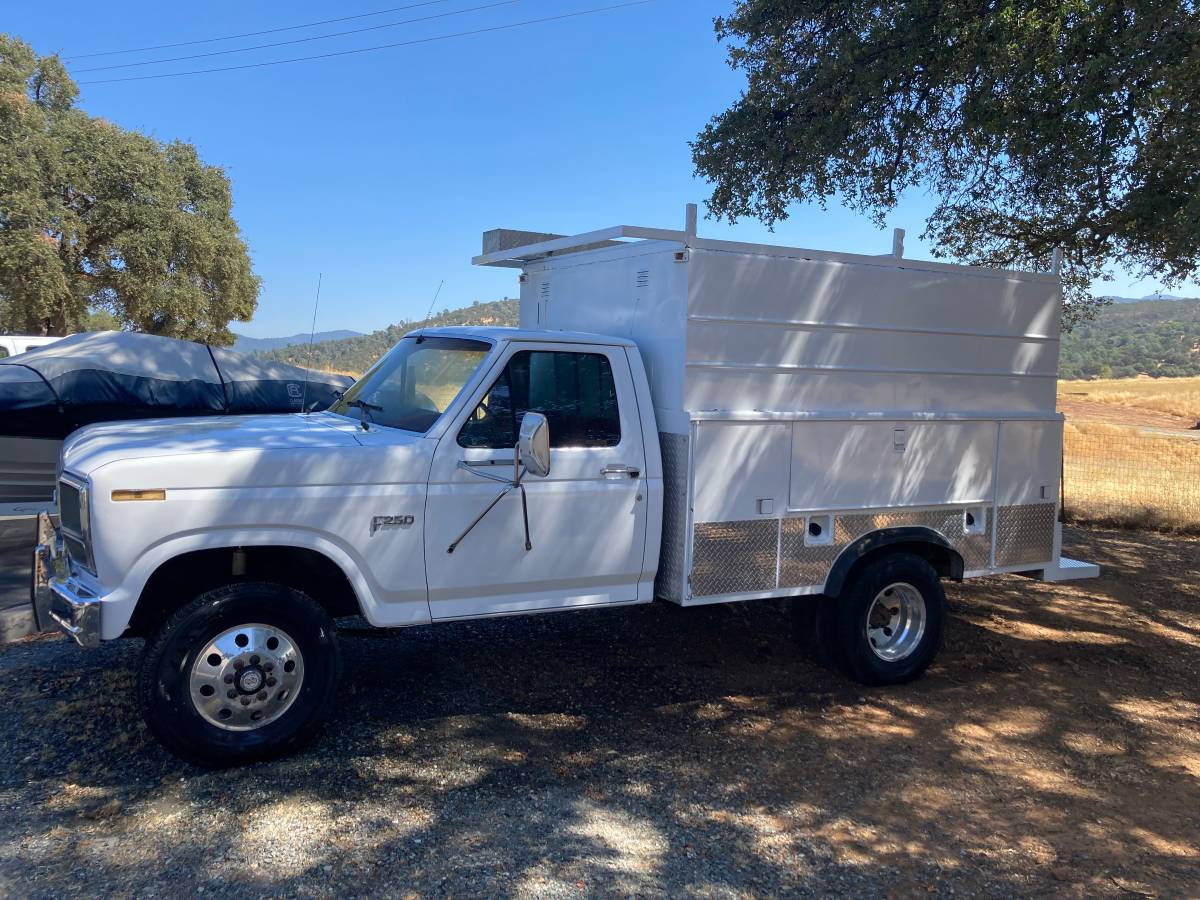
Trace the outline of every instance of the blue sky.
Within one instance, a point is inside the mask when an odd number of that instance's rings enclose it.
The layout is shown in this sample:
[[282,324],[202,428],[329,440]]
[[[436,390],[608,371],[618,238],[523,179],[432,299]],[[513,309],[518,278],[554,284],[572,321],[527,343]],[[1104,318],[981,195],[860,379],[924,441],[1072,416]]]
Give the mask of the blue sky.
[[[80,54],[208,38],[365,13],[418,0],[359,0],[349,3],[222,0],[177,5],[147,0],[102,4],[65,2],[12,5],[0,28],[31,43],[39,53],[61,52],[81,86],[80,105],[91,113],[164,140],[180,138],[196,143],[205,162],[223,166],[233,182],[236,214],[264,287],[253,323],[234,323],[239,332],[265,337],[308,331],[318,271],[324,274],[318,329],[371,330],[425,313],[441,280],[440,310],[516,294],[516,272],[471,267],[483,230],[497,227],[573,233],[619,223],[682,228],[684,203],[706,198],[707,185],[693,176],[688,141],[739,93],[742,78],[727,66],[711,20],[730,9],[733,0],[671,0],[527,27],[311,62],[175,78],[87,85],[88,80],[262,61],[410,40],[593,8],[618,0],[520,0],[502,6],[335,39],[152,66],[84,73],[84,68],[245,47],[483,6],[496,0],[447,0],[416,9],[261,37],[134,54],[70,59]],[[907,228],[907,255],[928,255],[917,239],[931,203],[913,195],[890,215],[884,231],[839,207],[800,207],[772,234],[753,220],[731,227],[702,219],[700,234],[826,249],[881,253],[890,250],[892,226]],[[1158,288],[1120,276],[1104,291],[1139,296]]]

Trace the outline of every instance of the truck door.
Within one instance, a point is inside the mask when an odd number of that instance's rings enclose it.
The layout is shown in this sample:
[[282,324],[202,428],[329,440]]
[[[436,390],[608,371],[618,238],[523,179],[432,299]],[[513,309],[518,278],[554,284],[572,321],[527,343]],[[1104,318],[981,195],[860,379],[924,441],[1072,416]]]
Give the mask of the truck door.
[[[431,614],[434,620],[636,602],[643,568],[648,505],[643,483],[645,453],[632,376],[623,348],[588,345],[513,343],[494,376],[440,440],[432,468],[426,516],[425,547]],[[551,469],[547,478],[525,477],[531,549],[526,550],[521,491],[512,490],[448,553],[450,546],[506,486],[485,476],[511,480],[520,417],[529,410],[544,413],[550,425]]]

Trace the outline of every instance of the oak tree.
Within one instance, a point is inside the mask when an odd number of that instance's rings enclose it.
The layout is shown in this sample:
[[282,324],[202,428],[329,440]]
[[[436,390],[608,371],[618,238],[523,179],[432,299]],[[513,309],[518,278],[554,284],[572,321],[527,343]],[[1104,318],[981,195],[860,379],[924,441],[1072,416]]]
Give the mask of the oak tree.
[[29,333],[63,334],[86,327],[90,314],[103,313],[126,329],[222,344],[233,342],[228,322],[249,320],[255,308],[260,285],[233,216],[230,182],[220,168],[202,163],[193,145],[179,141],[164,143],[89,115],[75,105],[78,89],[56,56],[38,57],[25,42],[0,34],[0,330]]
[[865,3],[848,0],[741,0],[728,17],[716,20],[717,37],[729,43],[729,63],[747,77],[746,89],[727,110],[714,117],[692,145],[696,170],[714,184],[709,211],[730,220],[751,215],[769,224],[785,218],[791,201],[824,201],[834,196],[880,223],[906,189],[925,188],[937,203],[923,234],[939,255],[986,265],[1045,268],[1057,246],[1063,248],[1068,323],[1096,308],[1089,287],[1115,268],[1171,285],[1194,275],[1200,262],[1200,29],[1194,0],[899,0]]

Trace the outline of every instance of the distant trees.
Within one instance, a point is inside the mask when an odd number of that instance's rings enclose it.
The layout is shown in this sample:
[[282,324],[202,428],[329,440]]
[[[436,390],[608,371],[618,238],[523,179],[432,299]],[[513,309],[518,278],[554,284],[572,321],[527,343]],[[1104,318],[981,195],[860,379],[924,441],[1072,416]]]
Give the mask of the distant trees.
[[316,369],[360,374],[365,371],[407,333],[419,327],[439,327],[461,325],[516,326],[519,318],[519,301],[511,299],[489,302],[475,302],[469,307],[453,310],[445,310],[426,320],[401,322],[370,334],[337,340],[316,343],[310,348],[304,343],[258,354],[271,359]]
[[783,218],[791,201],[825,201],[833,195],[879,222],[909,187],[926,188],[938,202],[924,233],[940,254],[989,265],[1047,268],[1055,247],[1063,247],[1068,322],[1095,309],[1089,286],[1113,267],[1172,284],[1192,276],[1200,265],[1200,38],[1200,21],[1193,0],[1010,0],[988,4],[963,0],[742,0],[715,25],[720,39],[730,42],[729,65],[745,73],[748,86],[732,105],[714,118],[692,145],[697,172],[713,183],[710,212],[731,219],[750,215],[770,224]]
[[39,57],[21,40],[0,34],[0,330],[59,335],[85,327],[90,313],[107,313],[104,322],[151,333],[223,344],[234,341],[228,322],[249,320],[255,309],[260,286],[231,210],[230,182],[221,169],[203,163],[192,145],[178,140],[165,144],[90,116],[74,106],[78,89],[56,56]]
[[1144,374],[1156,376],[1200,376],[1200,300],[1148,301],[1106,307],[1091,321],[1082,323],[1062,339],[1060,377],[1068,379],[1085,378],[1121,378]]

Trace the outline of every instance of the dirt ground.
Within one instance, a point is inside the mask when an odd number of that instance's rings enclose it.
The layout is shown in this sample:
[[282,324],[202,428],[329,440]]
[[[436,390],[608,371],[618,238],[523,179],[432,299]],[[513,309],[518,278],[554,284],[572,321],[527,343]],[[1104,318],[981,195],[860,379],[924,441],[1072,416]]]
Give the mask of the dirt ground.
[[1200,896],[1200,539],[1076,528],[1068,533],[1068,553],[1104,565],[1101,580],[1054,587],[1011,577],[949,586],[952,617],[940,661],[915,685],[869,692],[830,674],[796,651],[785,605],[764,603],[683,611],[666,606],[480,622],[387,634],[349,632],[344,640],[345,677],[334,717],[318,742],[297,757],[234,771],[210,772],[181,764],[148,739],[130,698],[140,642],[127,640],[87,653],[59,639],[29,640],[0,651],[0,893],[9,896],[248,896],[577,896],[603,894],[722,897],[790,895],[920,896]]
[[1195,431],[1197,423],[1195,419],[1160,411],[1116,404],[1069,394],[1059,394],[1056,408],[1071,422],[1098,422],[1107,424],[1133,426],[1158,430],[1183,431]]

